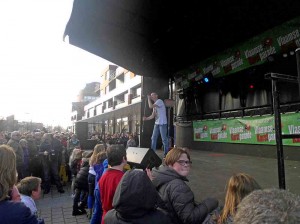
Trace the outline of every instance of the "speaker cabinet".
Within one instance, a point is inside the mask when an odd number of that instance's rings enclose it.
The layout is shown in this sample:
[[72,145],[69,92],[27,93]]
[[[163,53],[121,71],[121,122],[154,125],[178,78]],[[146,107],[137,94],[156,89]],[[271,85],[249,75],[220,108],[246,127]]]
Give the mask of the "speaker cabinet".
[[88,138],[88,122],[76,122],[75,125],[75,134],[76,134],[78,139],[81,141],[87,140]]
[[86,150],[93,150],[95,146],[98,142],[97,140],[87,139],[85,140],[80,140],[80,143],[81,149]]
[[148,148],[130,147],[128,147],[126,151],[127,153],[127,161],[129,165],[133,168],[143,169],[148,168],[152,169],[153,167],[157,167],[161,165],[162,163],[162,161],[156,153],[152,150]]

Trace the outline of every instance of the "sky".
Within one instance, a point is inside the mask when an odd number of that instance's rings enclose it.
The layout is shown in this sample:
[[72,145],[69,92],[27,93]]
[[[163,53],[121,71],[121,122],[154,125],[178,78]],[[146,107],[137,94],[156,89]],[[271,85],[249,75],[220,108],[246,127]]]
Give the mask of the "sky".
[[15,119],[22,121],[43,122],[45,126],[52,125],[60,125],[64,127],[70,124],[71,110],[72,102],[76,101],[79,91],[85,87],[86,83],[100,81],[100,72],[110,63],[99,57],[67,43],[63,41],[63,33],[71,13],[73,0],[0,0],[0,106],[0,119],[11,115],[15,115]]

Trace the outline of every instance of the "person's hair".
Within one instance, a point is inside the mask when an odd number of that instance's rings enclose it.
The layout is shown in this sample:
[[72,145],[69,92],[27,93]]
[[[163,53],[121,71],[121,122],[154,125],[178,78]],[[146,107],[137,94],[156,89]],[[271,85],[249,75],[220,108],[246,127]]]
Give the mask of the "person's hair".
[[83,158],[91,159],[90,158],[93,152],[91,151],[83,151],[82,155],[82,159]]
[[23,146],[23,144],[28,144],[27,140],[26,139],[22,139],[18,142]]
[[12,132],[11,133],[11,137],[15,136],[20,135],[20,132],[18,131],[14,131]]
[[127,159],[126,156],[126,151],[124,146],[122,145],[117,144],[115,145],[110,145],[107,150],[107,154],[108,164],[111,166],[116,166],[120,165],[123,161],[123,158]]
[[5,200],[7,196],[9,191],[17,181],[16,162],[16,156],[13,149],[10,146],[6,145],[0,145],[0,201],[1,201]]
[[176,162],[177,162],[182,154],[186,154],[189,160],[191,160],[190,157],[190,156],[189,152],[184,149],[180,147],[176,147],[171,150],[170,150],[166,156],[165,161],[165,165],[169,166],[170,164],[171,166]]
[[80,149],[74,148],[71,154],[69,161],[69,166],[71,166],[71,163],[76,159],[82,159],[82,155],[83,151]]
[[107,156],[106,152],[102,151],[103,152],[99,152],[96,156],[96,163],[94,164],[101,164],[106,158],[107,160]]
[[39,186],[40,185],[42,181],[41,178],[32,176],[30,176],[22,179],[17,185],[17,187],[20,193],[27,196],[31,196],[32,195],[32,191],[37,191]]
[[282,223],[300,223],[300,197],[286,190],[280,190],[275,188],[273,189],[257,190],[253,192],[246,196],[238,206],[236,214],[234,217],[234,223],[238,224],[267,223],[277,224]]
[[235,174],[229,178],[227,185],[227,190],[225,198],[225,203],[221,215],[218,220],[218,224],[220,224],[224,223],[229,215],[234,216],[236,209],[237,205],[241,202],[243,198],[255,190],[262,189],[253,177],[247,174],[243,173],[237,173],[239,174]]
[[96,144],[94,148],[93,153],[90,160],[90,166],[92,166],[96,164],[97,162],[96,156],[101,152],[106,150],[105,145],[103,144]]
[[52,135],[49,133],[44,133],[41,139],[41,144],[45,142],[46,141],[48,141],[48,143],[51,143],[52,139]]

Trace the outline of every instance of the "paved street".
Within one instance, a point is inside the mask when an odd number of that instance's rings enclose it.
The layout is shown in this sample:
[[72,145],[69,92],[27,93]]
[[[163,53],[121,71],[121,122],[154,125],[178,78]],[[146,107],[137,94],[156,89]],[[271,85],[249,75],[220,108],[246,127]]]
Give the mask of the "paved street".
[[[191,150],[192,163],[192,170],[188,180],[190,180],[189,184],[195,194],[196,202],[207,197],[215,197],[220,201],[220,205],[224,203],[225,190],[225,186],[228,179],[233,173],[244,172],[253,176],[263,188],[277,187],[279,186],[278,182],[277,159],[262,158],[229,154],[221,154],[195,150]],[[72,200],[69,186],[64,187],[66,191],[63,195],[57,192],[54,186],[50,194],[41,197],[41,199],[36,203],[40,211],[40,216],[45,219],[46,224],[71,223],[90,223],[85,215],[77,216],[76,217],[72,216]],[[286,188],[292,192],[300,195],[300,161],[285,160]],[[162,158],[162,152],[157,150],[157,154]]]
[[44,219],[46,224],[78,224],[76,223],[88,224],[89,220],[87,219],[86,215],[76,216],[72,216],[72,201],[70,189],[70,183],[69,185],[64,187],[65,193],[63,194],[58,193],[55,186],[52,186],[52,189],[50,193],[46,195],[42,195],[40,200],[37,201],[37,206],[39,210],[40,217]]

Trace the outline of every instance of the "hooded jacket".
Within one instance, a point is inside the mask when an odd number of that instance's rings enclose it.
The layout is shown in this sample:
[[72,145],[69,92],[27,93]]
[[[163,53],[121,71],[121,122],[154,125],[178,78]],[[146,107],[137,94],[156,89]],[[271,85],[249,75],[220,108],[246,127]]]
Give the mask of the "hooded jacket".
[[77,188],[84,191],[88,192],[88,176],[89,166],[89,162],[88,158],[83,158],[82,161],[81,167],[79,171],[76,176],[74,186],[75,190]]
[[161,210],[157,209],[157,204],[159,197],[157,192],[151,182],[151,181],[145,172],[140,170],[130,170],[125,173],[120,182],[116,190],[113,200],[113,204],[114,209],[110,210],[106,215],[104,219],[104,223],[115,224],[124,224],[128,223],[135,224],[162,224],[171,223],[169,217]]
[[157,169],[153,169],[152,173],[153,177],[152,181],[154,185],[158,191],[160,196],[164,203],[165,208],[169,214],[171,218],[173,223],[180,224],[188,224],[201,223],[209,213],[215,209],[218,205],[218,201],[212,198],[208,198],[203,201],[199,204],[195,203],[194,199],[194,195],[191,189],[186,183],[189,180],[185,177],[180,175],[173,169],[167,166],[162,166]]

